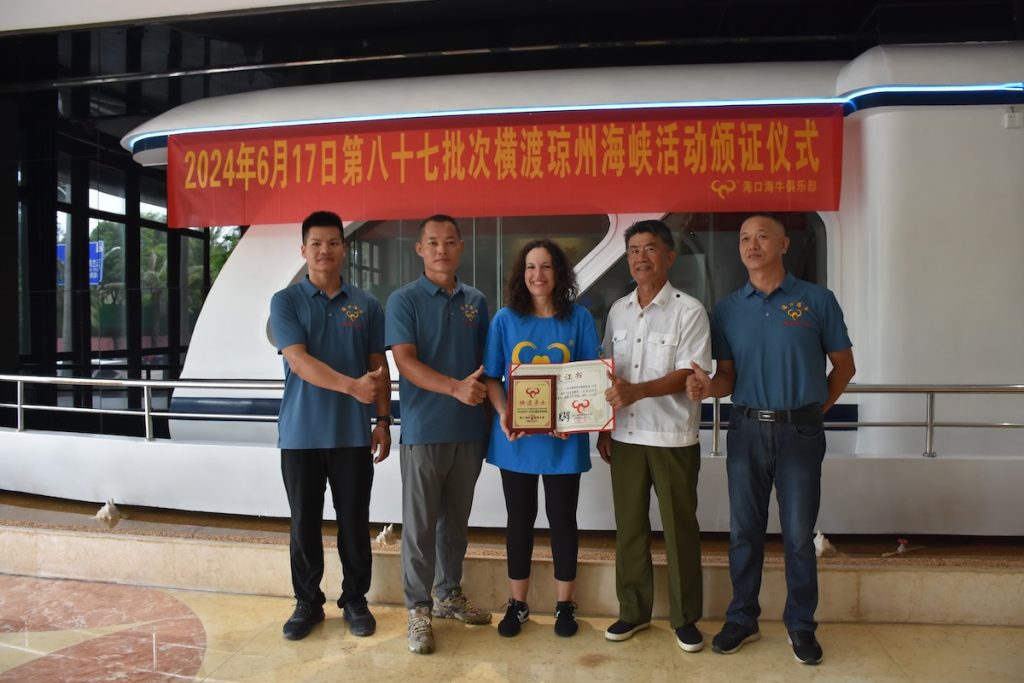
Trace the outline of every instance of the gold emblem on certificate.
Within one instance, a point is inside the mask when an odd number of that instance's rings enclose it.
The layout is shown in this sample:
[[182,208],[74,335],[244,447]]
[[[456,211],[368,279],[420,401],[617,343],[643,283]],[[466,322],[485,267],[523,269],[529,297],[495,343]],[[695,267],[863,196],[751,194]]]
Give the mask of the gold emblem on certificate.
[[509,416],[509,427],[511,431],[527,433],[548,433],[555,430],[555,389],[556,377],[550,374],[545,375],[532,375],[510,376],[509,405],[507,412]]
[[[590,361],[581,361],[559,364],[512,364],[509,369],[509,400],[510,430],[531,433],[556,431],[566,433],[614,430],[614,411],[605,399],[605,392],[610,386],[609,372],[614,374],[614,363],[610,358]],[[551,383],[547,399],[540,404],[533,402],[541,396],[532,397],[527,391],[544,389],[527,382],[540,379]],[[541,413],[551,407],[550,426],[540,427]],[[538,420],[538,426],[525,426],[532,420]],[[525,412],[519,417],[520,409],[527,412],[537,408],[536,414]],[[519,403],[520,395],[525,396],[524,403]],[[516,427],[517,419],[524,427]]]

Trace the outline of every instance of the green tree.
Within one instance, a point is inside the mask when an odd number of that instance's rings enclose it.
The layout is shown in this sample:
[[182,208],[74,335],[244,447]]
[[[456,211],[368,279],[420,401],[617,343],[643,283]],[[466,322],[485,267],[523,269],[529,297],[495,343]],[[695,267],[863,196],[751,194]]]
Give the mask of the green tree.
[[[183,285],[187,287],[187,309],[186,318],[182,322],[184,341],[190,338],[192,330],[204,302],[206,293],[203,280],[203,244],[200,240],[192,238],[184,238],[182,252],[186,266]],[[209,228],[208,236],[210,244],[210,282],[213,283],[241,237],[241,229],[235,226]]]
[[104,242],[103,263],[103,276],[99,285],[90,287],[90,307],[93,337],[112,337],[118,346],[117,340],[125,337],[126,314],[125,307],[124,246],[124,224],[107,221],[98,221],[90,231],[90,241],[100,241]]
[[227,259],[233,251],[241,236],[241,231],[239,227],[232,226],[230,227],[218,227],[210,228],[210,260],[211,284],[216,278]]
[[166,344],[168,307],[168,284],[167,233],[143,227],[140,238],[140,274],[143,333],[150,335],[153,345],[161,346]]

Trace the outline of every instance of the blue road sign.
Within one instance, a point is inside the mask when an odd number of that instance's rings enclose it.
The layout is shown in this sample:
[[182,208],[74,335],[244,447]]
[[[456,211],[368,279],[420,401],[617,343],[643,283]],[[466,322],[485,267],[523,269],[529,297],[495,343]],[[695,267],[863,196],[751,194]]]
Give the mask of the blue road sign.
[[[99,285],[103,279],[104,247],[104,241],[91,241],[89,244],[89,285]],[[64,287],[64,273],[66,269],[66,244],[56,244],[57,261],[64,266],[58,269],[57,278],[57,287]]]
[[104,250],[104,241],[91,241],[89,244],[89,285],[98,285],[102,282],[103,276]]

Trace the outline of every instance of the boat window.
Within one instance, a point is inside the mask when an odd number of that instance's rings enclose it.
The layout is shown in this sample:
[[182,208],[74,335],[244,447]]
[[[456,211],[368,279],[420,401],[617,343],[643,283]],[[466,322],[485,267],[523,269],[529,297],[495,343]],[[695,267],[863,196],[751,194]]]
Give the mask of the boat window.
[[[494,314],[502,305],[503,289],[508,268],[522,246],[533,239],[544,238],[552,239],[564,249],[571,263],[575,265],[595,247],[610,229],[608,215],[572,216],[461,217],[457,219],[466,248],[462,255],[459,278],[483,291]],[[414,245],[418,238],[419,220],[367,222],[348,237],[347,277],[354,284],[371,292],[384,304],[392,291],[414,279],[422,272],[422,260],[415,254]]]
[[[700,300],[709,311],[717,301],[746,283],[747,274],[738,254],[738,237],[740,225],[750,213],[671,213],[663,219],[675,236],[677,256],[668,276],[673,285]],[[826,236],[823,222],[817,213],[792,213],[781,215],[792,244],[784,258],[786,269],[799,278],[823,285],[827,284],[826,259]],[[629,273],[623,243],[623,256],[581,295],[580,302],[592,312],[602,335],[608,310],[617,299],[630,293],[635,285]]]

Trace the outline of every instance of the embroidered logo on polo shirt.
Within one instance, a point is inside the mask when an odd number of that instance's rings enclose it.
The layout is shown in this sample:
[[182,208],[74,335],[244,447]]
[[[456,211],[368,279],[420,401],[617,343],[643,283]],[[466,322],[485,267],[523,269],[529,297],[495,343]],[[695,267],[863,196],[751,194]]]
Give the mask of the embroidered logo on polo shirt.
[[781,310],[791,319],[788,321],[784,321],[784,325],[796,325],[806,327],[812,327],[813,323],[801,320],[805,313],[810,314],[809,306],[800,301],[783,304],[781,306]]
[[799,302],[789,302],[791,303],[781,305],[781,309],[793,320],[797,320],[809,309],[804,303],[797,301]]
[[472,324],[475,321],[479,314],[479,308],[471,304],[462,304],[460,308],[464,316],[465,320],[468,324]]
[[349,304],[340,307],[340,310],[347,320],[343,321],[343,325],[349,327],[357,327],[361,325],[360,318],[364,315],[365,311],[357,305],[353,304]]

